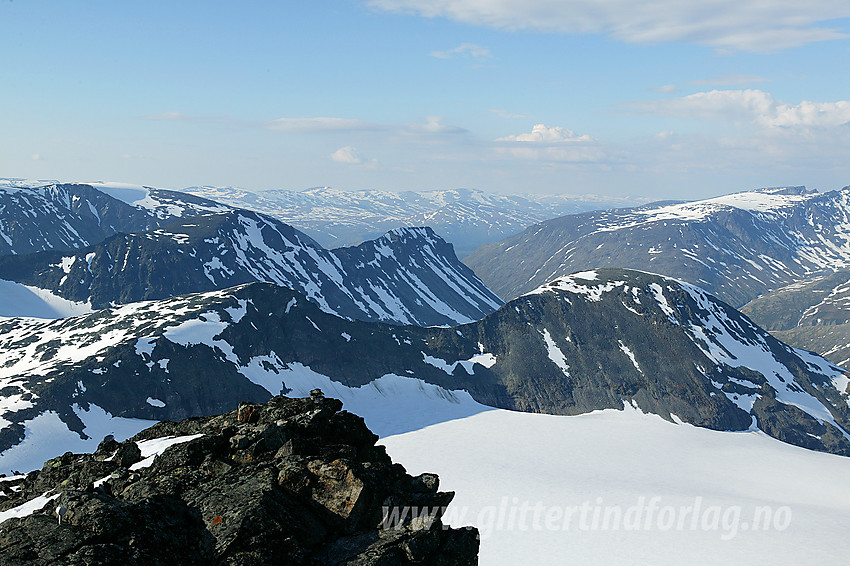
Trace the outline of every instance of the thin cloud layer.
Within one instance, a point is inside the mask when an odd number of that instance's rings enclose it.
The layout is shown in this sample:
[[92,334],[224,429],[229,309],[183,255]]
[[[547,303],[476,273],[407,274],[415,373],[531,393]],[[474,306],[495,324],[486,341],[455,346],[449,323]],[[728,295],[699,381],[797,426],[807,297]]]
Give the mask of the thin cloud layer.
[[729,87],[732,86],[745,86],[759,83],[770,82],[770,79],[757,75],[733,74],[729,74],[711,78],[687,81],[687,85],[698,86]]
[[333,117],[316,117],[314,118],[280,118],[269,122],[265,125],[268,129],[287,132],[301,132],[305,133],[318,132],[337,132],[360,131],[370,131],[382,129],[379,125],[354,119],[350,119]]
[[417,123],[408,125],[407,130],[414,133],[433,134],[454,134],[467,133],[466,129],[446,124],[444,118],[437,116],[429,116],[424,123]]
[[824,102],[803,101],[798,104],[790,104],[777,100],[769,93],[754,89],[746,90],[715,90],[697,93],[680,98],[663,100],[643,101],[630,104],[628,107],[638,112],[652,115],[732,121],[742,123],[749,123],[766,128],[831,128],[843,126],[850,123],[850,101]]
[[684,2],[680,0],[610,0],[603,2],[596,0],[370,0],[369,6],[393,12],[409,13],[431,18],[442,17],[470,24],[509,29],[527,29],[574,34],[606,34],[624,42],[649,44],[672,42],[689,42],[734,51],[772,52],[813,42],[847,38],[849,34],[835,26],[834,20],[850,17],[850,4],[845,0],[765,0],[758,2],[742,2],[738,0],[705,0]]
[[181,120],[190,120],[197,119],[197,117],[193,116],[186,115],[179,112],[173,111],[169,111],[160,113],[143,116],[139,119],[148,120],[160,121]]

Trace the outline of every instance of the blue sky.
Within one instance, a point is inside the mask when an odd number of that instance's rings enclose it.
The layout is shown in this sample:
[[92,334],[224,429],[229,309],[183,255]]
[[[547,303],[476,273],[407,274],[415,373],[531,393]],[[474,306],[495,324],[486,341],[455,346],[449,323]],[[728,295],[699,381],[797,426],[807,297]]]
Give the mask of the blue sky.
[[0,175],[69,180],[115,180],[175,188],[201,184],[298,189],[321,185],[392,190],[468,187],[501,192],[589,193],[667,198],[695,198],[763,186],[803,184],[824,190],[850,185],[850,0],[727,0],[402,0],[279,2],[252,1],[88,2],[0,0],[0,71],[5,87],[0,95]]

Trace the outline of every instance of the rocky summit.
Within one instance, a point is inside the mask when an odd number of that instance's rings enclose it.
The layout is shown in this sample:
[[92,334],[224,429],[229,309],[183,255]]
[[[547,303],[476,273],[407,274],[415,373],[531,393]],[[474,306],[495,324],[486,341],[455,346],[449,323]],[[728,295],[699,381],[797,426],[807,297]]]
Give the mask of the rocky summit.
[[409,476],[401,465],[394,464],[360,417],[341,410],[342,402],[324,397],[318,389],[308,398],[275,397],[264,404],[242,403],[236,411],[216,416],[161,422],[121,444],[107,436],[92,454],[66,454],[46,462],[40,471],[0,480],[0,563],[6,566],[56,564],[126,564],[147,565],[184,564],[401,565],[406,564],[477,565],[478,538],[476,529],[450,529],[439,520],[454,494],[438,491],[437,475]]

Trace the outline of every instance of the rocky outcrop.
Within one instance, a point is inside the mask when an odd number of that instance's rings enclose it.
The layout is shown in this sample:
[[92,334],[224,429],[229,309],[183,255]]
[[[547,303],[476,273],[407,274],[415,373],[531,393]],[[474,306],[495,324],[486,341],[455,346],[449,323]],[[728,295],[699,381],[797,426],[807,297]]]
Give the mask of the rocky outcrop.
[[[359,417],[341,410],[343,403],[314,392],[310,399],[273,398],[266,404],[241,403],[237,410],[219,416],[188,419],[178,423],[163,421],[121,444],[108,436],[93,454],[66,454],[45,463],[42,469],[17,478],[0,478],[0,521],[0,563],[7,566],[53,564],[231,564],[468,565],[477,564],[478,533],[473,529],[450,529],[439,520],[454,493],[438,491],[438,478],[430,473],[412,478],[400,464],[394,464]],[[148,456],[159,447],[160,455]]]

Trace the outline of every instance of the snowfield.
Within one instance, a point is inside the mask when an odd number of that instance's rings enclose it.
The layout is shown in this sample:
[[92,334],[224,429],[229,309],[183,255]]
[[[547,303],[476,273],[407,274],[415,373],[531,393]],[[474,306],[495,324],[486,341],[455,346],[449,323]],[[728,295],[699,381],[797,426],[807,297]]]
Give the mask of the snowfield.
[[624,411],[608,410],[568,417],[493,410],[380,440],[394,460],[404,465],[410,474],[439,473],[442,489],[456,492],[445,521],[453,526],[473,524],[481,530],[480,566],[543,564],[690,566],[726,564],[770,565],[783,564],[844,565],[850,552],[850,490],[845,488],[850,472],[850,458],[809,451],[779,442],[760,432],[719,432],[675,423],[629,408]]

